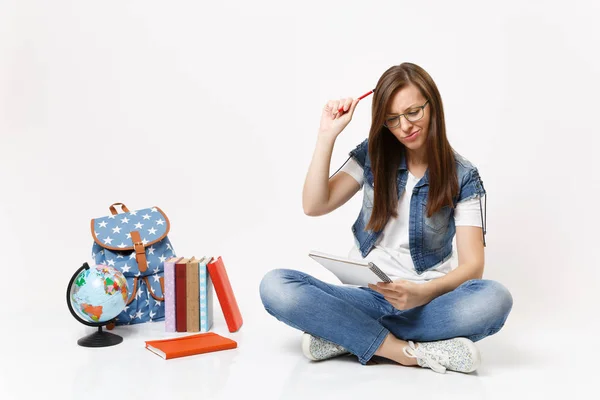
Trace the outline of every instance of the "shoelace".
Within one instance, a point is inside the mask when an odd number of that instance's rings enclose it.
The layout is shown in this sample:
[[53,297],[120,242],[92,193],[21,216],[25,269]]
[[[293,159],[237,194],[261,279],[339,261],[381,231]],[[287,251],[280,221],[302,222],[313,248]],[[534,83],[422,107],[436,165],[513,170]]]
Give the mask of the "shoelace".
[[441,373],[445,373],[446,369],[441,363],[444,363],[448,364],[449,360],[449,355],[426,350],[421,346],[417,348],[413,341],[408,341],[409,347],[404,347],[403,352],[406,356],[420,360],[430,368],[436,372]]

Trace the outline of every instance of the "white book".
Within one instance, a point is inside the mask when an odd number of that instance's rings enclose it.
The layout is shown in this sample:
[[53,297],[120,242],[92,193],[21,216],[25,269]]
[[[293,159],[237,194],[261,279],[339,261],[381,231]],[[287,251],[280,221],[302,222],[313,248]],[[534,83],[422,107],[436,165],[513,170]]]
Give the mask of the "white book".
[[369,283],[374,284],[378,282],[392,282],[392,280],[372,262],[368,261],[355,260],[328,254],[313,250],[309,252],[309,256],[330,271],[344,284],[350,285],[365,286]]
[[211,257],[205,256],[200,260],[199,267],[199,291],[200,313],[200,332],[209,332],[213,324],[213,285],[210,276],[207,272],[207,263],[211,262]]

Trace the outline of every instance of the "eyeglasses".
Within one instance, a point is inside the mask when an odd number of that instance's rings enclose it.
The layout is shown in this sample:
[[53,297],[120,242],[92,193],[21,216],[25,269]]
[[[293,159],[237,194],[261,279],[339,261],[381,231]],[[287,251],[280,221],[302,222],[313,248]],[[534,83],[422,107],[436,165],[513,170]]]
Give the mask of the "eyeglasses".
[[424,115],[424,107],[428,104],[429,100],[427,100],[423,106],[416,107],[412,109],[408,112],[391,118],[389,118],[384,121],[384,125],[388,128],[395,128],[400,126],[400,117],[404,116],[410,122],[414,122],[420,120]]

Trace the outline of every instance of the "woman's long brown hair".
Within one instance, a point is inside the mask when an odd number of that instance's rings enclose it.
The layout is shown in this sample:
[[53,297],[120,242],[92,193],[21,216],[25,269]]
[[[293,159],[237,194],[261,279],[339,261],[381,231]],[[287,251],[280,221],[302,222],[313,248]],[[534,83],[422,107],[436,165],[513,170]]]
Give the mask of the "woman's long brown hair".
[[429,217],[446,205],[453,207],[453,197],[457,195],[459,189],[453,150],[448,141],[446,134],[442,100],[436,85],[430,76],[423,68],[410,62],[391,67],[381,76],[375,88],[372,106],[372,123],[369,134],[368,149],[374,180],[374,202],[371,217],[366,229],[378,231],[383,229],[390,217],[397,217],[398,194],[397,189],[397,169],[401,158],[405,151],[405,146],[383,125],[388,105],[396,91],[409,84],[415,85],[429,102],[430,120],[428,131],[428,137],[426,143],[429,180],[429,190],[427,202],[427,216]]

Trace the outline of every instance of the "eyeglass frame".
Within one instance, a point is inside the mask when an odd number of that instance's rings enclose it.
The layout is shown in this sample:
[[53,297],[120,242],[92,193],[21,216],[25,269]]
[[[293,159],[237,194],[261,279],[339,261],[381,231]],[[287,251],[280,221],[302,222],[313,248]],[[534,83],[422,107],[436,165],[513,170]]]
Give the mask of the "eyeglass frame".
[[385,120],[383,124],[386,128],[391,129],[398,128],[401,124],[400,119],[403,115],[407,121],[410,122],[414,122],[418,121],[423,118],[424,114],[424,109],[429,102],[429,100],[428,100],[423,104],[425,105],[415,107],[414,109],[420,108],[422,112],[422,116],[418,119],[411,121],[407,118],[406,113],[400,114],[397,116],[392,118],[394,119],[398,118],[398,124],[395,126],[391,128],[390,127],[386,125],[387,119]]

